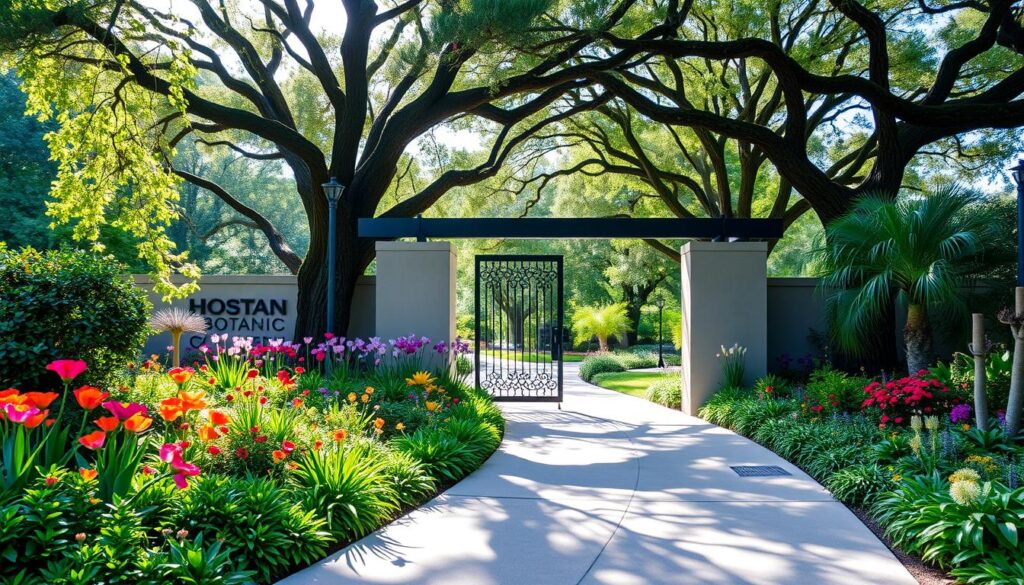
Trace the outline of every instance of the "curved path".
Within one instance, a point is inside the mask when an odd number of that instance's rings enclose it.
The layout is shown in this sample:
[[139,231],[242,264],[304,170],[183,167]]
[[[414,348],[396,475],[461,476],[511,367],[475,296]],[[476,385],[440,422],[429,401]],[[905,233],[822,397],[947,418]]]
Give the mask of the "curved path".
[[[419,509],[307,569],[279,582],[283,584],[563,585],[732,584],[861,584],[912,585],[917,583],[875,536],[813,479],[773,453],[736,434],[693,417],[578,380],[578,364],[565,364],[565,401],[560,412],[554,404],[505,404],[507,427],[503,445],[479,470]],[[729,466],[767,464],[785,468],[791,477],[740,478]]]

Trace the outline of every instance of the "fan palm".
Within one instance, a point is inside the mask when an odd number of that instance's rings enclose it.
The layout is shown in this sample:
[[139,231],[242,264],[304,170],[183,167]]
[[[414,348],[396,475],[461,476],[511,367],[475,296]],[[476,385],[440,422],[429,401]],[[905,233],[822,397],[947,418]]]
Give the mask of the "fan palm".
[[979,195],[950,186],[928,196],[900,197],[895,200],[879,195],[861,197],[850,212],[829,224],[825,231],[826,241],[821,254],[823,273],[822,286],[827,292],[830,325],[833,337],[841,349],[857,354],[878,332],[874,330],[882,316],[895,300],[902,300],[906,307],[906,325],[904,331],[908,371],[912,373],[927,368],[931,354],[932,340],[929,313],[962,310],[961,288],[962,277],[973,261],[990,243],[994,219],[979,203]]
[[576,344],[586,342],[593,337],[597,337],[600,351],[608,351],[608,338],[613,335],[620,334],[632,329],[627,313],[625,302],[600,306],[585,306],[576,308],[572,320]]

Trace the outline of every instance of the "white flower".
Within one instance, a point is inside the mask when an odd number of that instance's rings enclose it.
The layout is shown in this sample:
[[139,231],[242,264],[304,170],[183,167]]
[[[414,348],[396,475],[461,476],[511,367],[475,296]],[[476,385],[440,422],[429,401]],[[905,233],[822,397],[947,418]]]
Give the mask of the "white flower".
[[982,494],[982,491],[978,483],[971,481],[959,481],[952,484],[949,492],[952,499],[958,504],[962,506],[970,506],[977,502]]

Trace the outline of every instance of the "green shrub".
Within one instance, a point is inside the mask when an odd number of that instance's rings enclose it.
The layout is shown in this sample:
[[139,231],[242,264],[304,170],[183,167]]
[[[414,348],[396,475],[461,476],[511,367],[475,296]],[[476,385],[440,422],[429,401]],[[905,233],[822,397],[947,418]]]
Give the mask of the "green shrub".
[[597,354],[599,355],[589,356],[583,360],[580,367],[579,374],[582,379],[589,382],[598,374],[604,373],[625,371],[625,368],[616,356],[609,354]]
[[33,389],[54,388],[60,383],[57,377],[43,368],[54,359],[84,359],[90,368],[77,382],[109,386],[116,373],[138,357],[149,331],[148,318],[151,307],[144,292],[138,288],[123,273],[125,269],[111,258],[70,250],[38,252],[28,248],[18,251],[0,249],[0,387],[10,386]]
[[[409,400],[398,402],[384,401],[379,404],[380,408],[376,412],[375,416],[382,418],[386,421],[401,422],[404,426],[404,432],[409,433],[414,432],[429,421],[429,414],[421,405]],[[394,424],[388,424],[382,431],[385,440],[399,433]]]
[[769,374],[757,380],[754,386],[755,391],[758,396],[767,399],[773,399],[788,398],[790,394],[789,382],[780,376],[773,374]]
[[[987,354],[985,365],[986,375],[986,384],[985,391],[990,408],[999,408],[1006,405],[1008,400],[1012,362],[1012,352],[996,347]],[[973,402],[974,376],[974,357],[961,353],[956,353],[948,365],[939,365],[933,371],[945,384],[962,398]]]
[[472,419],[450,420],[443,428],[444,432],[457,440],[473,452],[479,463],[488,457],[497,447],[501,439],[500,434],[493,426],[473,417]]
[[186,528],[192,536],[203,534],[206,540],[224,539],[225,543],[232,547],[236,571],[254,571],[261,582],[269,582],[297,567],[307,565],[323,557],[332,541],[324,520],[317,517],[317,510],[308,506],[295,495],[270,478],[263,477],[229,478],[221,476],[199,476],[185,492],[179,511],[178,526]]
[[421,502],[434,492],[436,481],[431,477],[423,464],[405,453],[390,451],[384,462],[384,466],[381,472],[386,479],[394,493],[397,501],[405,506],[412,506]]
[[646,396],[647,400],[654,402],[673,409],[679,409],[681,406],[681,379],[677,376],[673,376],[653,383],[646,389]]
[[704,405],[698,411],[698,416],[703,419],[716,425],[731,428],[731,422],[732,414],[742,401],[751,400],[751,392],[744,388],[722,388],[714,393]]
[[423,464],[430,475],[437,480],[447,482],[456,482],[476,468],[480,461],[478,452],[438,429],[422,428],[414,433],[400,436],[393,439],[392,443],[397,450],[407,454]]
[[841,371],[825,366],[812,372],[805,388],[805,397],[809,407],[819,405],[823,407],[820,414],[827,415],[835,413],[853,413],[860,412],[862,403],[866,397],[864,388],[870,383],[869,379],[855,376],[851,376]]
[[996,483],[986,483],[978,487],[979,493],[972,503],[964,505],[953,500],[946,480],[937,474],[903,479],[894,490],[880,496],[873,509],[877,518],[895,544],[907,552],[921,556],[925,561],[933,562],[944,568],[954,565],[970,565],[980,563],[996,554],[1018,559],[1024,551],[1019,535],[1024,532],[1024,488],[1012,490]]
[[386,461],[372,455],[370,450],[364,445],[356,445],[347,449],[333,448],[307,451],[298,460],[298,465],[291,476],[298,488],[306,509],[316,510],[318,517],[325,519],[328,532],[336,539],[362,537],[384,523],[398,509],[394,503],[395,495],[384,471],[387,465]]
[[825,480],[825,485],[836,498],[845,503],[858,506],[870,505],[874,498],[880,493],[892,487],[892,475],[886,473],[877,465],[873,463],[856,463],[836,471]]

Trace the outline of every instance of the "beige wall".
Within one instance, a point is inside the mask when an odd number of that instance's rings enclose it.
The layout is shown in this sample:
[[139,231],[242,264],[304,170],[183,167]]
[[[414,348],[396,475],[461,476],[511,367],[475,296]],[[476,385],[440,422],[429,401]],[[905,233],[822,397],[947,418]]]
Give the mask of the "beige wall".
[[[260,338],[282,338],[292,341],[295,328],[297,285],[293,275],[210,275],[201,277],[199,293],[165,304],[152,289],[152,281],[145,275],[133,275],[136,285],[145,290],[156,311],[161,307],[176,306],[191,310],[207,318],[211,333],[215,333]],[[357,284],[349,333],[351,337],[370,337],[375,329],[375,277],[363,276]],[[145,349],[146,353],[164,353],[171,340],[168,333],[150,336]],[[182,340],[183,351],[197,347],[204,342],[206,336],[186,334]]]
[[683,345],[682,352],[682,406],[684,413],[693,414],[719,386],[722,380],[721,364],[716,355],[724,344],[727,348],[736,342],[746,348],[746,383],[766,373],[768,349],[767,344],[767,306],[766,273],[767,245],[763,242],[690,242],[681,249],[681,292]]
[[452,341],[455,336],[456,284],[456,256],[451,242],[376,242],[376,334],[384,340],[412,334],[427,337],[434,341]]

